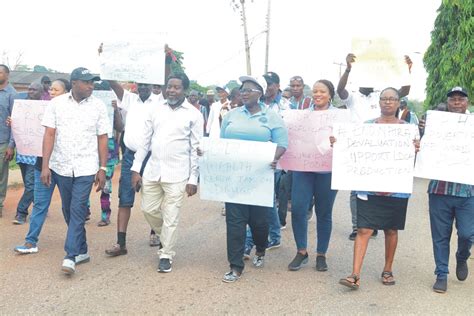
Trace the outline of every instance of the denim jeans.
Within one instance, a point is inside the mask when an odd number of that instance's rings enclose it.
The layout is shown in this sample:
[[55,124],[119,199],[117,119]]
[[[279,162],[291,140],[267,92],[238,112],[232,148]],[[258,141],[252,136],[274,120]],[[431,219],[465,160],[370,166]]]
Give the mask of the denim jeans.
[[467,198],[443,195],[429,194],[429,207],[431,230],[435,264],[436,264],[435,273],[438,278],[447,278],[450,252],[450,242],[454,219],[458,237],[458,248],[456,254],[457,261],[464,262],[470,257],[470,250],[474,240],[474,197]]
[[22,197],[21,197],[17,207],[17,216],[25,218],[28,216],[28,209],[33,202],[34,198],[34,188],[35,184],[34,175],[34,169],[35,171],[34,165],[31,165],[22,163],[18,163],[20,168],[23,181],[24,185],[24,191]]
[[86,238],[85,221],[88,211],[87,204],[94,180],[95,175],[74,177],[61,176],[53,171],[52,174],[57,184],[61,195],[63,215],[68,226],[66,239],[64,248],[66,252],[65,259],[69,259],[75,261],[75,256],[87,253],[87,245]]
[[[280,243],[281,239],[281,226],[277,207],[276,206],[276,194],[274,194],[274,207],[269,208],[268,217],[269,233],[268,231],[268,242],[275,243]],[[252,233],[251,228],[247,227],[246,233],[245,248],[253,248],[254,242],[252,237]],[[275,192],[277,192],[279,185],[281,174],[281,170],[276,170],[275,173],[274,183],[275,187]]]
[[35,191],[33,208],[31,213],[29,229],[25,241],[34,245],[36,245],[38,241],[38,238],[47,215],[48,211],[50,205],[53,192],[56,185],[55,179],[56,178],[52,177],[50,186],[48,187],[43,184],[40,179],[41,173],[40,171],[35,169],[34,172],[34,178],[35,182],[34,191]]
[[[131,151],[130,149],[126,148],[122,158],[121,169],[121,173],[119,181],[119,207],[128,207],[132,208],[134,204],[136,189],[132,187],[131,183],[132,173],[131,168],[133,164],[135,152]],[[140,173],[142,175],[147,162],[151,155],[151,152],[149,152],[146,157],[142,165]]]
[[357,195],[356,191],[351,191],[350,196],[350,206],[351,216],[352,228],[353,230],[357,230]]
[[5,144],[0,144],[0,198],[0,217],[3,207],[3,203],[5,199],[7,190],[8,182],[9,167],[9,163],[3,159],[3,158],[8,147],[8,143],[3,143]]
[[246,235],[246,226],[249,226],[255,239],[256,248],[257,252],[265,254],[266,246],[267,248],[268,228],[268,212],[273,208],[267,207],[231,203],[230,203],[225,203],[226,213],[227,256],[231,269],[242,272],[244,268],[243,256],[244,252],[244,246]]
[[292,222],[293,232],[297,248],[299,250],[307,249],[307,231],[308,225],[307,216],[307,212],[311,204],[313,196],[315,200],[316,224],[317,246],[316,252],[323,255],[327,252],[332,229],[332,212],[333,206],[337,192],[336,190],[331,190],[331,173],[299,172],[294,171],[293,174],[292,199]]

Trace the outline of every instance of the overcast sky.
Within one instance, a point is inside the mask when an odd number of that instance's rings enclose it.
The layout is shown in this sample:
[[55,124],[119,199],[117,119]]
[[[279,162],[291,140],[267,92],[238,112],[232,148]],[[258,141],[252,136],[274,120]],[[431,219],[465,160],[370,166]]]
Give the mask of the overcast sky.
[[[97,47],[99,43],[122,35],[125,39],[139,32],[166,34],[166,40],[172,48],[184,52],[184,63],[188,76],[203,85],[221,84],[245,74],[246,69],[242,26],[238,12],[233,10],[230,0],[188,0],[148,1],[144,0],[124,1],[120,0],[110,1],[85,0],[79,1],[49,0],[37,1],[33,0],[19,1],[7,0],[2,3],[2,19],[4,28],[0,42],[0,52],[7,51],[12,60],[20,50],[23,54],[23,63],[32,66],[37,64],[68,73],[75,67],[84,66],[98,73]],[[401,55],[408,54],[414,61],[411,98],[424,99],[425,74],[422,63],[422,55],[429,45],[437,9],[442,0],[363,0],[353,1],[331,0],[272,0],[269,70],[278,72],[284,87],[290,77],[299,74],[311,85],[316,79],[327,78],[337,84],[339,67],[333,63],[344,62],[346,54],[350,51],[352,38],[367,38],[384,37],[390,39],[398,48]],[[247,0],[248,29],[252,44],[251,51],[252,75],[260,75],[264,72],[265,49],[265,19],[268,0]]]

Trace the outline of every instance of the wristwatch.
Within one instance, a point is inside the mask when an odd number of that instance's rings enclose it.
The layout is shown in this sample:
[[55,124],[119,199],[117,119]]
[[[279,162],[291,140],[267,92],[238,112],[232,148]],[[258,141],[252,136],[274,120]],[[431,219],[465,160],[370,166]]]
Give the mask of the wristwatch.
[[106,173],[107,169],[106,167],[102,167],[102,166],[98,169],[105,171]]

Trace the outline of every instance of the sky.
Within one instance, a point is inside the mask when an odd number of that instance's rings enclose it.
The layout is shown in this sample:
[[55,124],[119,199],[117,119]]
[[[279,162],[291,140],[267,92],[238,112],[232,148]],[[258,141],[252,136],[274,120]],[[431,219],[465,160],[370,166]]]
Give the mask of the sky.
[[[2,2],[2,21],[6,28],[2,34],[0,42],[0,53],[5,52],[12,62],[21,51],[23,64],[31,66],[42,65],[55,70],[68,73],[80,65],[99,73],[97,49],[101,42],[153,35],[162,38],[173,48],[184,53],[184,66],[189,77],[202,85],[222,84],[246,74],[246,67],[243,30],[239,12],[232,9],[231,0],[193,0],[151,1],[141,0],[127,1],[119,0],[111,1],[83,0],[79,1],[47,0],[40,1],[30,0],[18,1],[9,0]],[[411,92],[409,98],[423,100],[426,76],[422,62],[423,55],[430,43],[430,36],[441,0],[362,0],[354,1],[332,0],[328,1],[312,0],[271,0],[269,70],[280,74],[282,89],[286,86],[290,77],[294,75],[301,75],[309,85],[322,78],[330,79],[337,86],[340,68],[337,64],[344,63],[353,38],[387,38],[395,45],[400,56],[409,55],[414,62],[411,78]],[[249,37],[251,41],[251,57],[252,75],[263,75],[265,56],[267,0],[246,0]]]

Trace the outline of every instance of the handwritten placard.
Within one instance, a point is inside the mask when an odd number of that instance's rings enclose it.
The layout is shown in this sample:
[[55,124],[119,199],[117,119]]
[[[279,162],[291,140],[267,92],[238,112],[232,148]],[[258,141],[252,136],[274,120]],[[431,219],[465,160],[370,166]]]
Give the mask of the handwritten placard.
[[15,100],[12,113],[12,131],[18,153],[23,155],[36,156],[42,156],[42,146],[45,127],[41,125],[41,123],[44,113],[49,101],[25,100]]
[[336,124],[333,131],[336,141],[334,145],[332,179],[332,189],[339,190],[349,190],[404,193],[411,193],[413,185],[413,175],[415,152],[413,141],[417,136],[416,126],[409,124]]
[[474,185],[474,115],[435,111],[428,111],[427,115],[424,135],[421,140],[420,151],[417,156],[415,168],[415,176],[418,177]]
[[281,112],[287,128],[289,136],[289,144],[286,152],[281,158],[279,162],[279,168],[296,171],[331,171],[332,167],[332,149],[330,146],[329,138],[332,134],[332,127],[334,123],[350,122],[350,110],[337,110],[315,111],[288,110]]
[[357,84],[358,87],[373,87],[400,86],[409,84],[408,77],[408,68],[404,61],[404,56],[396,51],[396,46],[388,38],[371,38],[369,39],[355,38],[352,41],[352,52],[356,57],[356,61],[353,65],[353,72],[351,72],[351,81]]
[[109,138],[113,137],[114,115],[114,109],[112,105],[112,101],[117,99],[116,95],[115,94],[112,90],[93,90],[93,96],[97,97],[99,99],[106,105],[108,117],[110,122],[111,129],[109,130],[108,135]]
[[165,68],[165,60],[164,43],[160,43],[156,38],[151,40],[103,42],[103,51],[100,56],[100,75],[102,79],[122,81],[131,81],[139,83],[160,84],[164,84]]
[[275,154],[276,144],[272,143],[248,141],[228,139],[210,139],[206,136],[201,143],[204,154],[200,159],[200,195],[201,199],[271,207],[274,201],[274,171],[270,166]]

